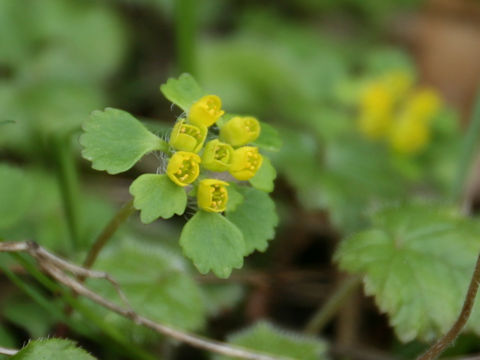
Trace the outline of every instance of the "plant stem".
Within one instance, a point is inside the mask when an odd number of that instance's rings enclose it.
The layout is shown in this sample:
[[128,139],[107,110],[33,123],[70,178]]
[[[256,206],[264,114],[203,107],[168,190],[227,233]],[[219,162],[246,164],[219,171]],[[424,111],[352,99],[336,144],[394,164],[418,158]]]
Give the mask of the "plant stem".
[[176,45],[177,65],[180,71],[195,74],[195,58],[196,51],[195,44],[196,22],[196,5],[199,0],[175,0],[175,37]]
[[480,280],[480,255],[479,253],[473,275],[471,279],[462,309],[460,314],[455,322],[448,332],[434,344],[422,355],[417,358],[417,360],[431,360],[437,358],[447,347],[453,343],[465,325],[471,313],[479,286]]
[[318,309],[305,327],[304,332],[308,334],[318,334],[323,328],[334,316],[350,296],[358,287],[361,284],[362,276],[350,276],[342,281],[324,305],[318,308]]
[[[129,353],[133,358],[141,360],[155,360],[156,358],[123,336],[123,335],[118,329],[103,321],[101,317],[99,317],[97,312],[92,311],[89,307],[77,299],[71,294],[69,290],[65,289],[57,284],[41,272],[35,266],[25,259],[17,254],[12,254],[22,265],[36,280],[46,288],[53,293],[60,293],[62,297],[71,307],[75,309],[90,322],[95,325],[104,333],[116,343],[122,346],[125,352]],[[89,336],[88,332],[83,335]]]
[[131,200],[124,205],[114,216],[96,239],[89,251],[83,265],[86,268],[91,268],[98,256],[100,252],[114,234],[120,225],[124,223],[128,218],[135,210],[133,204],[133,200]]
[[71,139],[70,135],[58,135],[56,136],[52,136],[53,148],[53,152],[57,162],[57,175],[60,186],[63,204],[67,220],[68,227],[74,251],[80,244],[80,201],[78,179],[77,171],[71,145]]
[[451,197],[453,201],[459,201],[462,196],[467,178],[468,178],[471,166],[472,165],[475,152],[480,139],[480,89],[475,102],[475,103],[468,128],[460,150],[461,151],[458,163],[455,180],[451,192]]

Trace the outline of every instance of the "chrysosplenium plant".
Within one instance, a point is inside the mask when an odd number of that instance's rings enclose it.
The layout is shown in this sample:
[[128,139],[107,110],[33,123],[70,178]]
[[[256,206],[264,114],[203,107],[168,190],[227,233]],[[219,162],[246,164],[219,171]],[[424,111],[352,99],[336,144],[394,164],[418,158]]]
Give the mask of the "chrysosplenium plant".
[[155,151],[161,151],[160,163],[156,172],[139,176],[130,186],[134,207],[139,210],[142,222],[150,223],[159,218],[167,219],[176,214],[182,216],[188,206],[196,211],[183,228],[179,242],[185,255],[190,258],[202,274],[212,271],[219,277],[227,278],[233,269],[242,267],[244,257],[256,250],[264,251],[274,235],[274,229],[278,221],[274,204],[268,195],[273,189],[276,172],[269,160],[260,150],[275,150],[279,141],[277,131],[251,116],[230,115],[224,112],[219,96],[206,94],[189,74],[184,74],[177,79],[170,79],[160,88],[165,97],[184,111],[177,120],[166,141],[148,130],[144,125],[127,112],[111,108],[94,112],[84,124],[80,141],[83,147],[83,156],[92,162],[93,168],[115,174],[128,170],[146,154]]

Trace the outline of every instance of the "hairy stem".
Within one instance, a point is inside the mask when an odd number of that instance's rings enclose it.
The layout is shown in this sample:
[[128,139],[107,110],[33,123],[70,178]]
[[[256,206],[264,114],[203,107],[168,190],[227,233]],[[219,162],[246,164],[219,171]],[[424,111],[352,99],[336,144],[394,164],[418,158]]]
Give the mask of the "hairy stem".
[[96,239],[94,243],[90,249],[84,262],[83,266],[88,269],[92,267],[101,251],[115,233],[121,224],[123,224],[128,218],[135,210],[133,204],[133,200],[128,201],[114,216]]
[[417,360],[429,360],[437,358],[447,347],[453,343],[465,325],[471,313],[479,286],[480,278],[480,255],[479,253],[475,267],[474,273],[473,273],[465,299],[461,312],[457,319],[449,331],[434,344],[422,355],[417,358]]
[[480,90],[479,90],[470,121],[469,126],[460,149],[461,151],[457,167],[455,179],[451,192],[451,197],[454,202],[460,200],[464,191],[465,184],[468,177],[473,160],[480,138]]
[[352,276],[343,280],[335,290],[326,303],[319,307],[304,329],[304,332],[308,334],[318,334],[323,328],[335,315],[350,296],[358,287],[361,283],[361,276]]
[[16,354],[17,354],[18,350],[14,349],[7,348],[1,347],[0,348],[0,355],[3,355],[12,356]]

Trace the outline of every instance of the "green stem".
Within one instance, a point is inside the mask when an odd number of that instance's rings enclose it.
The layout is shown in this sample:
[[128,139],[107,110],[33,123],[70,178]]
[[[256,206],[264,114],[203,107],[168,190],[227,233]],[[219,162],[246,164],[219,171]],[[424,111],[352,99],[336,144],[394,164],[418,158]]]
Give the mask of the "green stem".
[[345,301],[349,299],[350,295],[358,288],[362,280],[362,276],[352,276],[342,281],[342,282],[335,290],[325,304],[318,308],[318,309],[306,326],[304,332],[308,334],[318,334],[323,328],[341,308]]
[[99,235],[90,249],[84,262],[83,265],[86,268],[91,268],[96,260],[99,254],[104,247],[117,230],[120,225],[124,223],[133,212],[135,212],[135,209],[133,205],[133,200],[130,200],[118,211]]
[[65,212],[69,231],[74,251],[80,245],[80,200],[78,179],[78,175],[76,167],[76,161],[73,155],[71,143],[71,137],[68,135],[63,136],[60,135],[52,137],[54,155],[55,155],[57,163],[57,175],[61,192],[63,205]]
[[66,289],[56,283],[41,272],[35,266],[18,254],[12,254],[33,277],[41,284],[50,291],[54,293],[60,293],[62,297],[71,307],[75,309],[84,317],[94,324],[104,333],[118,344],[135,359],[144,360],[156,360],[156,358],[140,347],[134,344],[129,340],[115,327],[103,321],[97,312],[93,311],[81,301],[75,298],[68,289]]
[[480,138],[480,90],[479,90],[474,107],[468,128],[460,150],[461,151],[458,163],[455,180],[451,192],[451,197],[453,201],[459,201],[462,196],[466,182],[470,172],[474,157]]
[[177,64],[181,72],[187,72],[195,75],[195,70],[196,64],[195,59],[196,51],[195,44],[196,22],[196,9],[198,0],[175,0],[175,18],[176,46]]

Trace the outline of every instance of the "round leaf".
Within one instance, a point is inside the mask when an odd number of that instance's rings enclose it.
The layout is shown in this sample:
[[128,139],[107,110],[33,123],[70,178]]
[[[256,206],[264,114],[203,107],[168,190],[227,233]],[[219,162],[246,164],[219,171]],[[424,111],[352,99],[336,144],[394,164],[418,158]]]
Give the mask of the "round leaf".
[[131,185],[129,189],[134,198],[134,207],[141,211],[140,218],[143,223],[150,223],[159,218],[169,218],[176,214],[181,215],[185,210],[187,203],[187,196],[184,188],[176,185],[166,175],[148,174],[144,174],[137,178]]
[[233,268],[241,268],[243,265],[243,258],[245,251],[245,245],[242,233],[236,226],[219,213],[211,213],[203,211],[199,211],[187,222],[182,231],[180,239],[180,244],[183,249],[184,254],[193,261],[200,273],[205,274],[211,270],[220,278],[228,278]]
[[82,152],[83,157],[92,162],[92,167],[97,170],[105,170],[111,174],[116,174],[128,170],[147,153],[156,150],[166,150],[166,143],[145,128],[140,122],[127,112],[120,110],[110,108],[106,108],[105,111],[94,111],[89,118],[83,125],[84,134],[80,137],[80,142],[84,148]]
[[90,355],[85,351],[75,346],[75,343],[69,340],[59,339],[43,339],[29,342],[20,352],[10,358],[12,360],[39,360],[43,359],[54,360],[63,360],[67,359],[72,360],[94,360],[95,358]]
[[170,101],[180,107],[183,111],[188,111],[192,104],[199,99],[204,95],[203,91],[195,80],[190,74],[185,73],[180,75],[178,79],[172,78],[168,79],[167,83],[161,85],[160,89],[164,96]]
[[262,164],[260,168],[253,178],[249,180],[250,184],[257,189],[267,192],[273,191],[274,187],[274,181],[277,175],[276,171],[268,158],[264,157]]
[[268,245],[268,240],[272,239],[275,234],[274,230],[278,223],[278,217],[275,210],[275,204],[268,194],[253,188],[243,188],[242,193],[244,197],[244,201],[238,205],[235,211],[227,211],[227,219],[237,226],[243,233],[245,244],[245,256],[256,250],[265,251]]

